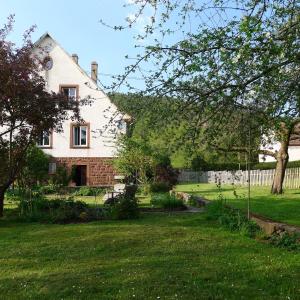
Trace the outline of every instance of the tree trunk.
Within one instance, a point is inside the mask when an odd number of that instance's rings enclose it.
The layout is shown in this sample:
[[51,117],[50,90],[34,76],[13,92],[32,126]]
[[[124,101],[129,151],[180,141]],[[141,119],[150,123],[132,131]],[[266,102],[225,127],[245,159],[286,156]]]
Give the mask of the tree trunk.
[[0,187],[0,218],[3,217],[4,205],[4,199],[5,189],[4,187]]
[[288,143],[290,142],[282,142],[279,150],[276,156],[276,162],[277,160],[275,172],[271,192],[273,194],[282,194],[283,190],[283,183],[285,175],[285,173],[289,157],[288,154]]

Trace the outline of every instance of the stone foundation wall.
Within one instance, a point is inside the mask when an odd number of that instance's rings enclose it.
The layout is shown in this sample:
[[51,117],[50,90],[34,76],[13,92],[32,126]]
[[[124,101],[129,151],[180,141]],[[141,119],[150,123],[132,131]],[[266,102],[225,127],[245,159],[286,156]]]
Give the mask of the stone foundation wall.
[[[112,186],[114,183],[114,176],[116,175],[116,171],[114,169],[112,164],[113,162],[113,158],[87,157],[65,157],[61,158],[54,158],[54,160],[58,165],[61,164],[65,165],[70,173],[73,165],[87,165],[87,186]],[[72,186],[75,183],[71,183]]]

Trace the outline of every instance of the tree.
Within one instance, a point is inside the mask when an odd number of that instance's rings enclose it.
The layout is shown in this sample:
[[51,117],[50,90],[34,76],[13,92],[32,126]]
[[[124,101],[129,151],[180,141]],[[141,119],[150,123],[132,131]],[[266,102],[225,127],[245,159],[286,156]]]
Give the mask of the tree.
[[24,162],[23,167],[19,174],[17,178],[18,180],[18,185],[29,188],[39,183],[43,183],[49,179],[49,167],[50,157],[35,145],[33,145],[28,148]]
[[[220,134],[232,135],[237,128],[244,127],[251,136],[260,136],[260,144],[266,144],[272,135],[281,144],[280,150],[276,151],[262,149],[258,152],[274,157],[277,162],[271,193],[281,193],[288,157],[288,148],[290,137],[294,134],[300,119],[299,100],[300,90],[299,86],[300,64],[299,42],[300,38],[300,3],[294,0],[244,0],[237,2],[226,0],[216,0],[205,3],[193,0],[176,1],[164,0],[134,0],[137,11],[133,18],[127,19],[127,26],[115,26],[115,30],[123,30],[127,27],[131,28],[141,15],[150,7],[154,12],[145,28],[145,34],[137,37],[140,43],[155,34],[159,34],[158,38],[153,37],[151,45],[138,47],[145,49],[137,55],[135,62],[127,67],[124,74],[117,77],[112,89],[124,84],[131,89],[135,88],[130,84],[130,73],[138,73],[145,81],[145,89],[142,93],[146,95],[176,99],[177,113],[172,112],[165,121],[169,123],[179,118],[189,120],[195,131],[194,137],[195,141],[203,132],[207,134],[206,139],[217,146]],[[227,151],[249,151],[238,139],[238,144],[231,142]],[[155,105],[151,102],[144,110],[155,109]],[[241,113],[238,119],[236,112]],[[176,34],[180,30],[181,34]]]
[[4,196],[5,192],[14,181],[20,173],[26,160],[27,151],[37,140],[43,132],[53,130],[60,131],[62,128],[62,122],[70,117],[79,119],[78,103],[75,101],[66,101],[66,98],[62,95],[47,91],[44,79],[40,75],[41,67],[43,67],[43,63],[33,56],[33,45],[30,39],[30,35],[33,30],[33,27],[24,34],[23,45],[18,47],[7,40],[8,36],[13,26],[13,16],[10,16],[6,25],[0,31],[0,129],[0,157],[1,161],[0,172],[0,217],[3,216],[4,200]]

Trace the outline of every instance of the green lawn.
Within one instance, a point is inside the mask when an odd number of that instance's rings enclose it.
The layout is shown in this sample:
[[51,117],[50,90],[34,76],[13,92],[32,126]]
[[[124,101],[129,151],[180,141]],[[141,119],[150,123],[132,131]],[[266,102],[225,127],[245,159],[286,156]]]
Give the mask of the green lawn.
[[10,223],[4,220],[0,221],[0,299],[188,299],[299,299],[300,291],[300,253],[285,250],[223,230],[217,225],[206,220],[204,214],[145,214],[141,219],[132,221],[106,221],[82,224],[56,225]]
[[[284,195],[270,195],[270,187],[251,187],[251,211],[258,214],[263,215],[277,221],[285,222],[291,224],[300,226],[300,189],[286,189]],[[182,184],[175,187],[179,191],[183,191],[198,195],[202,195],[208,199],[213,200],[218,199],[220,192],[215,184]],[[235,187],[238,197],[235,197],[233,192],[234,190],[233,186],[226,185],[221,187],[222,195],[226,198],[227,203],[241,209],[246,209],[247,205],[247,187]]]

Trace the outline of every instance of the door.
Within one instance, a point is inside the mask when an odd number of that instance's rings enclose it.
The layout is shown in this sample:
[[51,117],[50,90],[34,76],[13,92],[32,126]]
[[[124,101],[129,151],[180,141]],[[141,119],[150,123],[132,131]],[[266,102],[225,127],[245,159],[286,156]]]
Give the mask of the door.
[[75,170],[75,182],[76,186],[85,186],[87,183],[87,166],[85,165],[76,165]]

